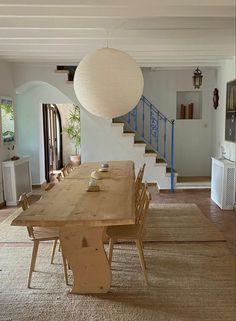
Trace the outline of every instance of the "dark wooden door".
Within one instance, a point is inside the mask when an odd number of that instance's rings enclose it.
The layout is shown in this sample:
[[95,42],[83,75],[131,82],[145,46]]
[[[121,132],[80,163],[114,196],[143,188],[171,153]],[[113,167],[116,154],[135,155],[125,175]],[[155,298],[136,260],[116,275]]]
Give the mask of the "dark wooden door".
[[45,163],[45,178],[48,183],[50,180],[50,176],[54,174],[55,171],[61,169],[63,164],[62,153],[62,132],[61,119],[60,114],[56,105],[54,104],[43,104],[43,117],[44,137],[44,141]]

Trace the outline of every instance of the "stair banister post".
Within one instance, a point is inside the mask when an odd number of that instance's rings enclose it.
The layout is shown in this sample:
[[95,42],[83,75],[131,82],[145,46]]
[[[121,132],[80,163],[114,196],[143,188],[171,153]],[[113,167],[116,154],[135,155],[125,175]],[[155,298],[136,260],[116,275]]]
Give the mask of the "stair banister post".
[[150,116],[149,131],[149,142],[151,146],[152,143],[152,105],[150,105]]
[[174,192],[174,125],[175,121],[173,120],[171,120],[171,192]]
[[157,126],[156,131],[156,148],[159,153],[159,126],[160,128],[159,124],[161,120],[160,118],[159,111],[155,112],[157,113],[157,121],[156,128]]
[[167,122],[165,121],[167,121],[165,117],[164,122],[164,157],[166,160],[166,149],[167,139],[166,130],[166,126]]

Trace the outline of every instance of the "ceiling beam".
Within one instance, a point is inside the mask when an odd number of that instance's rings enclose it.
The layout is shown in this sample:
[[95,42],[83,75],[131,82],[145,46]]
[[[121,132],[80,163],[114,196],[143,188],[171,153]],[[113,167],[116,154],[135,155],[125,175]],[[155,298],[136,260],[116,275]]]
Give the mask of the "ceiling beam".
[[159,17],[235,17],[235,6],[228,6],[224,5],[214,6],[204,5],[206,6],[192,6],[188,5],[182,6],[178,6],[174,5],[170,6],[155,4],[147,6],[141,5],[138,2],[135,6],[135,11],[133,6],[126,5],[116,6],[85,6],[79,7],[75,5],[71,6],[66,5],[64,6],[53,5],[44,6],[38,5],[30,6],[13,5],[15,6],[5,5],[0,6],[0,17],[52,17],[50,18],[59,17],[66,17],[70,18],[74,17],[81,18],[112,18]]
[[[44,6],[70,6],[85,7],[110,6],[114,6],[123,5],[130,6],[137,5],[137,0],[120,0],[111,2],[111,0],[67,0],[65,3],[65,0],[39,0],[35,1],[29,0],[0,0],[0,6],[8,5],[9,6],[33,6],[37,5]],[[235,6],[235,0],[157,0],[147,0],[139,5],[145,6],[154,5],[177,6],[223,6],[221,5],[230,6]]]
[[122,30],[152,30],[191,29],[201,30],[202,29],[235,29],[235,18],[223,18],[219,19],[218,17],[208,18],[199,18],[195,17],[191,18],[188,17],[184,18],[165,18],[161,17],[148,19],[115,19],[97,19],[99,20],[84,18],[79,19],[75,17],[70,19],[64,18],[56,18],[52,19],[47,17],[33,17],[24,18],[20,17],[16,18],[8,17],[1,17],[0,22],[0,28],[9,29],[19,29],[17,28],[26,29],[70,29],[82,30],[91,29],[103,29],[111,31],[118,28]]

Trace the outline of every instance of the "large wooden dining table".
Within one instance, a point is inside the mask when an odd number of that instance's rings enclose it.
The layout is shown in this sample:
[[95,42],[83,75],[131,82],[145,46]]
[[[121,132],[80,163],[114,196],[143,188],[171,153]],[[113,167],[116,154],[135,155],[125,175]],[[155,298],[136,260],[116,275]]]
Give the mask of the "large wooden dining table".
[[18,217],[13,220],[12,225],[22,226],[43,227],[58,227],[59,231],[61,248],[73,273],[73,283],[71,293],[104,293],[109,291],[111,284],[111,271],[104,248],[104,233],[107,226],[135,224],[134,201],[134,163],[131,161],[111,161],[109,164],[109,171],[101,173],[101,179],[96,181],[101,190],[97,192],[88,192],[87,189],[91,172],[100,168],[101,162],[85,163],[74,169],[62,182],[57,184],[52,190],[44,194],[42,198],[30,206],[30,208],[22,212]]

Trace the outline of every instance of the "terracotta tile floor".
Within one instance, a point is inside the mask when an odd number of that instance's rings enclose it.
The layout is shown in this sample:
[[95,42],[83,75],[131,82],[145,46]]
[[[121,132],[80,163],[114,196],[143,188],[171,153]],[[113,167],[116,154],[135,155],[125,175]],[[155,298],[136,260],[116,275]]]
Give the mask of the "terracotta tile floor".
[[[236,256],[236,211],[228,211],[222,210],[211,200],[210,196],[210,192],[205,190],[193,191],[180,191],[173,193],[158,193],[157,189],[154,185],[149,187],[152,195],[152,199],[151,202],[156,203],[195,203],[201,210],[218,228],[224,235],[226,239],[229,248]],[[11,213],[14,208],[8,208],[0,209],[0,222],[6,219]],[[40,195],[40,191],[34,190],[38,194],[30,196],[30,203],[32,203],[39,199]]]
[[[1,208],[0,211],[0,223],[4,221],[16,208],[17,207],[10,206],[9,207]],[[42,193],[42,190],[40,189],[36,189],[32,192],[36,194],[34,194],[29,197],[29,203],[31,204],[38,200],[40,197]]]

